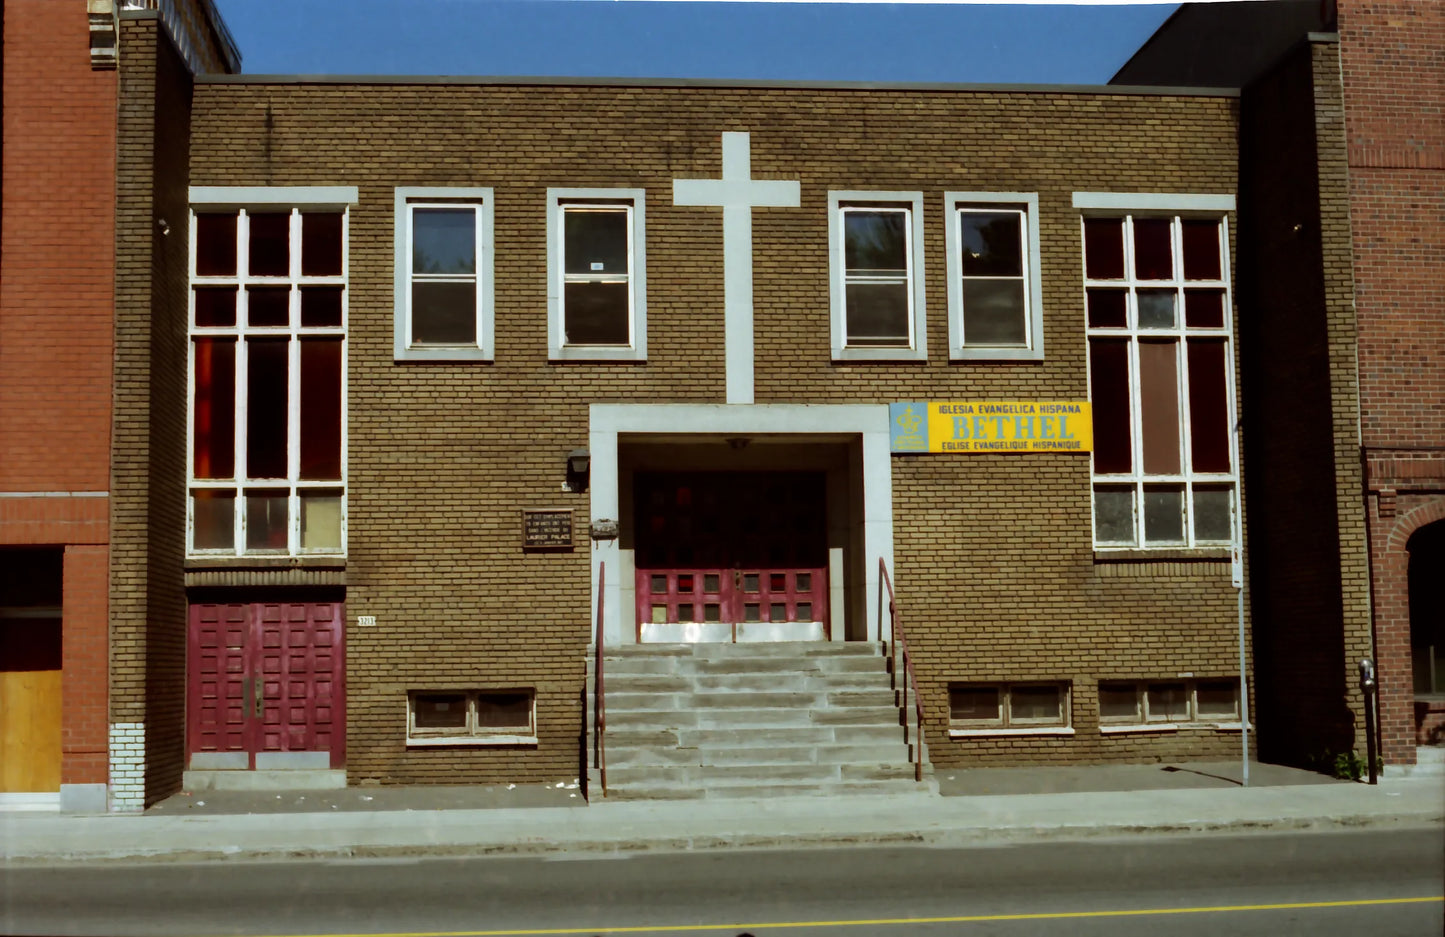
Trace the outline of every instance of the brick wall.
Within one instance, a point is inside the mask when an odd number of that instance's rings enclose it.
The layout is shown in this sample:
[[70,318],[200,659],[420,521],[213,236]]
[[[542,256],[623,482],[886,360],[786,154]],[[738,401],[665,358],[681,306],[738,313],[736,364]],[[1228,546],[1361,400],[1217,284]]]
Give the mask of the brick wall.
[[[518,508],[562,505],[588,516],[586,496],[559,493],[565,453],[586,443],[588,402],[720,402],[723,398],[721,215],[715,210],[671,206],[671,180],[720,174],[720,131],[751,130],[754,177],[800,179],[802,208],[758,210],[753,218],[758,402],[882,402],[904,399],[1083,399],[1086,395],[1079,218],[1069,202],[1072,191],[1234,192],[1236,101],[1201,97],[752,89],[220,83],[197,84],[190,181],[198,185],[359,185],[350,233],[348,616],[377,615],[376,628],[348,628],[348,766],[351,782],[463,782],[570,779],[578,774],[584,656],[590,635],[588,553],[522,555],[518,547]],[[1096,564],[1091,548],[1089,462],[1075,456],[895,458],[896,577],[932,716],[931,755],[940,765],[1231,756],[1239,735],[1210,730],[1157,739],[1105,739],[1093,730],[1095,680],[1235,674],[1235,598],[1226,562]],[[486,365],[397,365],[392,362],[392,186],[494,186],[496,194],[496,362]],[[647,190],[648,358],[646,365],[546,363],[545,188],[563,186],[643,187]],[[930,361],[916,364],[833,365],[829,359],[826,191],[873,188],[924,192]],[[941,196],[945,189],[1039,192],[1047,359],[1041,363],[948,365]],[[536,686],[540,743],[536,750],[405,750],[405,691],[413,687]],[[940,735],[948,681],[1025,677],[1074,680],[1075,740],[952,742]]]
[[1445,7],[1437,3],[1340,1],[1339,18],[1355,268],[1355,302],[1358,314],[1361,417],[1368,483],[1376,650],[1379,668],[1382,733],[1386,763],[1413,763],[1418,723],[1412,688],[1406,542],[1418,527],[1445,514],[1445,324],[1445,74]]
[[[169,794],[180,787],[184,739],[185,597],[183,587],[187,236],[187,138],[190,113],[190,76],[153,14],[129,14],[122,20],[117,219],[116,366],[112,496],[111,663],[113,749],[124,754],[121,791],[112,791],[119,805],[131,809]],[[135,750],[138,732],[144,739],[143,753]]]

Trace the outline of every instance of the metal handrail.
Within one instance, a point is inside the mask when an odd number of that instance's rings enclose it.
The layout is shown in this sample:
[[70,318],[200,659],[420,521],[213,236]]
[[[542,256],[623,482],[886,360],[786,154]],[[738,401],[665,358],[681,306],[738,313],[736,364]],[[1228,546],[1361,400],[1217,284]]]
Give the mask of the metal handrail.
[[594,726],[595,762],[599,770],[603,798],[607,793],[604,732],[605,724],[603,645],[605,594],[605,562],[599,564],[596,622],[595,631]]
[[[908,705],[908,691],[912,687],[917,728],[917,739],[911,745],[906,714],[904,718],[905,744],[910,746],[910,759],[914,764],[916,782],[922,782],[923,760],[924,712],[911,656],[903,629],[894,591],[884,560],[881,556],[879,560],[880,577],[887,594],[887,604],[892,633],[896,646],[900,649],[906,678],[903,683],[901,709],[906,712]],[[880,602],[884,593],[880,589]],[[894,670],[896,680],[896,664]]]

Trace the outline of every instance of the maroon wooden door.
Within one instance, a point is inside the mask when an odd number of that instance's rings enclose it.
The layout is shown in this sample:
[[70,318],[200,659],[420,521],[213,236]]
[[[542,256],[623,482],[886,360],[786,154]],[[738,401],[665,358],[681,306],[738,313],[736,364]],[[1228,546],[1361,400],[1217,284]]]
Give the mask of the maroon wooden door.
[[637,474],[635,492],[637,625],[686,623],[821,622],[828,631],[828,603],[825,476],[817,472],[662,472]]
[[342,603],[336,602],[283,603],[193,604],[190,608],[190,639],[188,687],[188,753],[244,753],[248,767],[256,767],[256,754],[271,752],[329,752],[331,768],[344,766],[344,671]]

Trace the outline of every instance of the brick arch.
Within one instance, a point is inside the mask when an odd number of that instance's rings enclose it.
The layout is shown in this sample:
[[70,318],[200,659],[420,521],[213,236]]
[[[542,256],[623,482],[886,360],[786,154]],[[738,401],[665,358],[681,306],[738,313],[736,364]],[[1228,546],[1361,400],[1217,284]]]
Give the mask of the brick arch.
[[1385,763],[1390,765],[1415,764],[1416,720],[1413,682],[1409,606],[1409,541],[1417,531],[1445,519],[1445,497],[1434,497],[1389,520],[1375,516],[1371,520],[1389,533],[1377,539],[1372,560],[1372,585],[1375,614],[1375,646],[1379,693],[1379,709],[1382,752]]

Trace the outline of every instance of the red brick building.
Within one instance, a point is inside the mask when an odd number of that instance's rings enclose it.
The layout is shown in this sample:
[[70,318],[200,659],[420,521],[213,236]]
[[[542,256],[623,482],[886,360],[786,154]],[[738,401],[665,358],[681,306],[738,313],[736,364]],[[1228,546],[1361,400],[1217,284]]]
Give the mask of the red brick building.
[[[104,811],[110,774],[108,573],[110,564],[112,368],[114,326],[117,72],[116,13],[111,2],[4,1],[3,10],[3,198],[0,202],[0,514],[0,806]],[[168,19],[191,18],[210,44],[203,69],[215,67],[214,58],[235,55],[218,21],[204,26],[210,4],[165,4]]]

